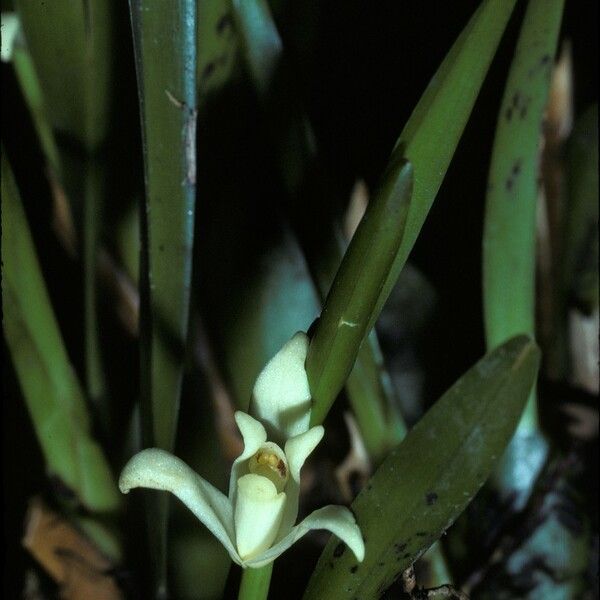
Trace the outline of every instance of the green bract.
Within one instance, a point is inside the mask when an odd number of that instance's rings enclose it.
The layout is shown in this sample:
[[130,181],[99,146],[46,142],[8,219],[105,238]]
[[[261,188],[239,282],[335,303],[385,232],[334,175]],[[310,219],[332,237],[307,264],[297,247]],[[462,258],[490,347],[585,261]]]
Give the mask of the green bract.
[[[235,562],[243,567],[258,568],[271,562],[309,531],[315,529],[327,529],[336,535],[350,547],[359,561],[364,559],[364,543],[359,529],[351,512],[343,506],[327,506],[317,510],[296,525],[300,486],[300,471],[305,461],[324,436],[323,426],[309,427],[310,397],[304,364],[308,347],[308,339],[304,333],[297,333],[271,360],[258,377],[253,394],[252,410],[261,420],[240,411],[236,412],[235,419],[243,438],[244,450],[232,465],[228,497],[197,474],[181,460],[166,451],[155,448],[144,450],[133,457],[124,468],[118,483],[122,492],[127,493],[133,488],[141,487],[169,491],[178,497],[219,540]],[[267,429],[276,441],[268,441]]]

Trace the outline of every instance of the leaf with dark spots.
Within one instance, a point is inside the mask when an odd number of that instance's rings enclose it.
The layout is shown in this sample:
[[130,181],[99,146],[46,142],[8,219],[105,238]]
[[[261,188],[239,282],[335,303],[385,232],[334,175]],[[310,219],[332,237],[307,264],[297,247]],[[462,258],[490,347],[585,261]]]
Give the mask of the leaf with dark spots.
[[333,555],[336,559],[342,556],[345,551],[346,547],[345,543],[341,542],[339,543],[338,543],[334,550]]
[[425,497],[426,503],[428,506],[432,506],[436,502],[438,498],[438,494],[434,492],[428,492]]
[[[496,130],[488,180],[502,183],[487,191],[483,243],[483,268],[484,314],[487,349],[491,349],[520,332],[531,334],[535,331],[535,243],[537,192],[538,157],[541,122],[548,96],[549,78],[539,69],[541,56],[554,56],[558,43],[564,0],[529,0],[504,92]],[[547,447],[538,425],[536,400],[533,392],[515,440],[504,454],[496,473],[490,479],[488,485],[502,499],[509,497],[515,492],[519,506],[525,504],[546,457]],[[489,538],[490,527],[472,520],[471,525],[479,529],[475,539],[480,543]],[[535,64],[539,70],[535,77],[529,76],[529,70]],[[523,158],[517,171],[513,169],[516,156]],[[512,120],[504,119],[508,107],[512,109]],[[538,451],[530,452],[534,444]]]
[[358,569],[358,565],[354,565],[354,566],[350,568],[350,571],[353,575]]
[[[387,588],[391,584],[398,569],[405,569],[418,559],[452,523],[480,488],[511,437],[537,372],[539,353],[534,343],[523,335],[511,340],[485,357],[464,375],[430,410],[409,433],[403,442],[390,453],[371,478],[372,488],[368,493],[360,492],[351,507],[361,531],[369,535],[365,541],[365,556],[359,571],[349,580],[349,568],[356,563],[349,552],[338,558],[332,571],[327,566],[340,542],[331,539],[320,558],[305,595],[305,600],[349,599],[356,593],[362,598],[373,598],[382,584]],[[433,488],[445,490],[434,511],[425,504],[424,498]],[[406,552],[400,556],[397,549],[403,543],[407,543]],[[378,565],[391,555],[397,557],[382,567]]]
[[216,26],[216,30],[218,34],[223,34],[226,29],[231,29],[232,25],[232,19],[231,14],[227,13],[221,17],[218,21]]
[[203,68],[201,76],[202,81],[204,81],[209,78],[214,71],[215,69],[215,64],[214,62],[210,62]]

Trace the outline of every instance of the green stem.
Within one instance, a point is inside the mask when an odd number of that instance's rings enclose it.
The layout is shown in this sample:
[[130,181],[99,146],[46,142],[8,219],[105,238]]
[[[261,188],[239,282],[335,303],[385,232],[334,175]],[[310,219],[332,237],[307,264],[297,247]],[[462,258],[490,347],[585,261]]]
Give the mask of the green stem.
[[244,569],[239,589],[238,600],[265,600],[268,596],[269,588],[273,567],[273,562],[262,567],[255,569],[250,568]]

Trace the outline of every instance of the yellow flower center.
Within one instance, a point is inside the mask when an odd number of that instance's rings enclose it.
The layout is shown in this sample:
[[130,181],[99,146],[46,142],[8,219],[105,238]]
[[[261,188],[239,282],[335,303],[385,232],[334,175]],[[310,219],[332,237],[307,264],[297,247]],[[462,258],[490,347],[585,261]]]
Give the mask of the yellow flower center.
[[278,492],[283,491],[288,479],[288,470],[287,461],[283,452],[276,444],[268,443],[262,446],[249,460],[248,466],[250,473],[260,475],[265,477],[274,484]]

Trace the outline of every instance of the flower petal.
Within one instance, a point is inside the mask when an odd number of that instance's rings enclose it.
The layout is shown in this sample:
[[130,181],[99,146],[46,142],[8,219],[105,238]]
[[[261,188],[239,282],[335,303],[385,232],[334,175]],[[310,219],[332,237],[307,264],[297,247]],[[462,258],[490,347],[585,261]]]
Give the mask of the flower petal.
[[235,548],[233,511],[231,503],[225,495],[201,477],[180,459],[165,451],[155,448],[142,451],[131,458],[123,470],[119,479],[119,487],[122,493],[127,494],[131,489],[140,487],[168,491],[180,499],[223,545],[235,562],[240,564],[241,560]]
[[308,430],[287,440],[284,450],[286,455],[291,476],[299,483],[300,478],[300,471],[307,458],[321,441],[324,434],[324,428],[321,426],[316,426]]
[[270,438],[279,443],[306,431],[309,426],[311,403],[311,395],[305,367],[306,356],[308,351],[309,339],[304,332],[297,332],[267,364],[257,378],[253,391],[250,412],[268,427]]
[[296,521],[298,514],[300,487],[300,471],[306,459],[318,444],[321,440],[324,434],[324,430],[322,426],[317,426],[288,440],[285,445],[285,452],[288,463],[290,478],[286,487],[286,491],[288,498],[277,539],[277,541],[283,538],[290,532]]
[[237,483],[238,479],[249,472],[247,462],[260,448],[267,441],[267,434],[263,425],[258,421],[249,415],[241,411],[237,411],[234,416],[244,442],[244,449],[241,455],[237,457],[232,466],[230,477],[229,490],[229,498],[233,507],[235,504],[235,499],[237,492]]
[[344,542],[353,552],[360,563],[364,558],[364,542],[359,528],[351,512],[346,507],[330,505],[317,510],[312,513],[292,529],[289,534],[269,549],[252,559],[245,561],[243,567],[258,568],[273,561],[293,544],[311,530],[320,529],[325,529],[330,531]]
[[235,507],[235,529],[237,550],[242,560],[248,559],[268,549],[274,541],[280,526],[286,496],[284,492],[277,493],[276,487],[270,480],[263,476],[254,474],[249,474],[239,478],[237,500]]

